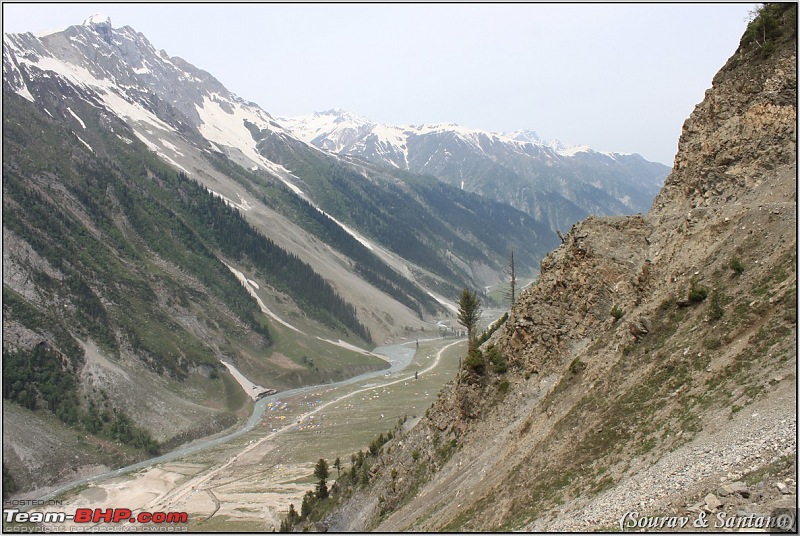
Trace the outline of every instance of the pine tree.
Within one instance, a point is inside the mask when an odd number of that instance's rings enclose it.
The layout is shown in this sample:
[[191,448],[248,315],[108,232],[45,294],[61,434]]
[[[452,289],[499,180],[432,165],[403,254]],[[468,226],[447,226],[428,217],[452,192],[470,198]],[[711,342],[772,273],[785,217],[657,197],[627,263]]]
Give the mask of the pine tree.
[[341,467],[341,461],[339,457],[337,457],[334,462],[333,465],[337,470],[337,479],[340,475]]
[[478,294],[464,287],[459,301],[458,322],[466,328],[468,337],[469,351],[472,351],[475,344],[475,333],[478,321],[482,312],[480,299],[476,296]]
[[315,466],[314,475],[318,479],[317,488],[317,499],[324,499],[328,497],[329,492],[326,483],[329,476],[329,470],[327,462],[322,457]]
[[314,494],[314,492],[309,490],[304,496],[303,501],[301,505],[301,519],[307,520],[313,508],[314,504],[316,500]]

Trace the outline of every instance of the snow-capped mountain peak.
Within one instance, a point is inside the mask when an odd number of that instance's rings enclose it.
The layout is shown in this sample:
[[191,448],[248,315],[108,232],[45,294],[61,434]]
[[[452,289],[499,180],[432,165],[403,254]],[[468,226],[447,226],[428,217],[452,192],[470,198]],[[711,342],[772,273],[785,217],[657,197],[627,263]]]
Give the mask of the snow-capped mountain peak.
[[[381,124],[358,114],[340,109],[333,109],[304,116],[275,118],[296,136],[323,149],[352,156],[364,156],[364,152],[371,152],[369,138],[394,146],[390,153],[404,152],[408,144],[409,137],[430,136],[448,136],[473,146],[475,150],[483,152],[486,143],[525,144],[560,151],[570,147],[557,140],[543,141],[534,130],[520,130],[509,133],[492,132],[480,129],[465,127],[453,122],[445,122],[396,126]],[[396,159],[385,162],[396,167],[400,164]],[[383,153],[387,153],[388,148],[384,147]]]
[[86,19],[83,23],[83,26],[91,29],[99,34],[107,43],[111,43],[113,38],[113,29],[110,17],[104,15],[96,14]]
[[322,112],[317,112],[313,115],[325,118],[332,117],[335,123],[374,124],[374,122],[364,116],[338,108],[332,109]]
[[84,26],[111,26],[111,19],[109,16],[98,14],[94,14],[87,18],[83,23]]
[[[582,208],[586,214],[610,214],[628,211],[645,212],[669,170],[667,166],[646,161],[640,157],[624,159],[619,153],[598,152],[586,145],[566,144],[556,140],[543,140],[535,131],[527,129],[501,133],[465,127],[451,122],[398,126],[384,125],[354,113],[337,109],[294,118],[283,117],[276,119],[296,136],[324,150],[418,173],[435,176],[458,187],[482,193],[485,188],[500,199],[541,218],[543,209],[528,201],[517,200],[518,193],[535,189],[540,197],[548,190],[561,195],[566,191],[568,200]],[[500,187],[497,181],[509,181]]]
[[534,131],[529,129],[524,129],[520,130],[512,131],[506,135],[513,140],[523,142],[527,142],[537,144],[542,143],[542,141],[538,134]]
[[[137,137],[161,157],[186,170],[180,163],[182,154],[173,141],[176,134],[193,130],[207,140],[217,150],[236,155],[236,159],[249,168],[255,167],[273,171],[288,179],[288,172],[262,156],[256,148],[257,142],[252,129],[276,131],[289,136],[265,111],[230,92],[210,74],[177,57],[171,57],[163,50],[158,52],[144,36],[129,27],[112,28],[110,18],[103,15],[91,15],[80,25],[71,26],[60,32],[37,36],[30,34],[4,34],[4,77],[11,89],[29,100],[36,100],[24,81],[56,76],[92,94],[96,103],[130,123]],[[163,113],[172,106],[181,114]]]

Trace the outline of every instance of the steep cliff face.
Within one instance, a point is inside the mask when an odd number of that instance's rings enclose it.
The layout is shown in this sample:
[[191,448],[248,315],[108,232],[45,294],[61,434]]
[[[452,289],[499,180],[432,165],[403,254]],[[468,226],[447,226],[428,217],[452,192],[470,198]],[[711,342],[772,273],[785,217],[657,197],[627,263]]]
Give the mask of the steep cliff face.
[[[741,47],[715,78],[713,86],[684,126],[674,170],[647,216],[588,219],[574,226],[562,245],[543,260],[539,282],[520,296],[505,323],[482,347],[486,356],[482,370],[465,364],[423,419],[410,431],[398,434],[373,461],[369,487],[344,492],[344,506],[326,520],[332,530],[581,530],[616,527],[628,510],[664,515],[761,512],[796,502],[796,225],[796,7],[767,6],[761,13],[778,22],[777,32],[743,38]],[[753,487],[752,493],[713,492],[734,482]]]
[[[651,214],[659,214],[667,211],[737,202],[738,197],[761,187],[776,168],[796,163],[796,55],[794,51],[796,40],[796,25],[775,22],[771,38],[762,38],[758,21],[754,21],[738,50],[714,78],[712,87],[684,125],[672,173],[654,202]],[[761,15],[775,18],[792,16],[787,12]],[[777,197],[786,197],[780,192]],[[775,6],[776,11],[783,8]]]

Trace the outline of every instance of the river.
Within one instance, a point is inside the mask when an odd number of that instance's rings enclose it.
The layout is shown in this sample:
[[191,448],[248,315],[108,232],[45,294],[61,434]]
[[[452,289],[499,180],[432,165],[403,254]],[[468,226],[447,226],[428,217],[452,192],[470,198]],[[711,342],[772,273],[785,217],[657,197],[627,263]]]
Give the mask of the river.
[[[230,441],[252,430],[262,417],[268,404],[289,397],[318,389],[322,387],[335,387],[347,385],[373,377],[384,376],[405,369],[411,361],[416,351],[414,347],[407,347],[414,342],[376,347],[373,352],[389,358],[390,368],[369,372],[337,382],[307,386],[280,392],[262,398],[255,402],[252,414],[246,422],[238,429],[232,433],[176,449],[168,453],[155,457],[124,467],[71,482],[35,499],[39,501],[47,501],[78,486],[118,476],[160,463],[172,461]],[[20,508],[25,510],[36,505]]]

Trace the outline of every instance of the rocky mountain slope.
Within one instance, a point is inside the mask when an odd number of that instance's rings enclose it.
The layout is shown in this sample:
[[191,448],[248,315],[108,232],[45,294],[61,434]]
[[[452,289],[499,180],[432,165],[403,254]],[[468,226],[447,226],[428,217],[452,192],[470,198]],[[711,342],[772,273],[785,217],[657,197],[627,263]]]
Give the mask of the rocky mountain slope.
[[563,244],[543,259],[540,279],[518,298],[507,321],[483,345],[484,362],[464,361],[457,378],[447,385],[426,415],[410,430],[403,427],[380,448],[355,457],[347,475],[337,480],[335,497],[303,521],[318,529],[386,531],[615,530],[643,516],[687,516],[688,522],[725,520],[740,520],[796,506],[797,329],[796,4],[767,4],[749,27],[736,52],[716,76],[705,98],[685,123],[673,171],[647,215],[586,219],[572,228]]
[[549,224],[553,230],[566,231],[576,222],[590,215],[617,215],[646,212],[670,169],[665,165],[648,161],[637,154],[602,153],[585,146],[569,147],[557,141],[544,142],[531,130],[508,133],[495,133],[448,124],[408,126],[387,126],[342,110],[332,110],[307,116],[275,119],[305,141],[326,150],[390,167],[431,175],[456,187],[507,203]]

